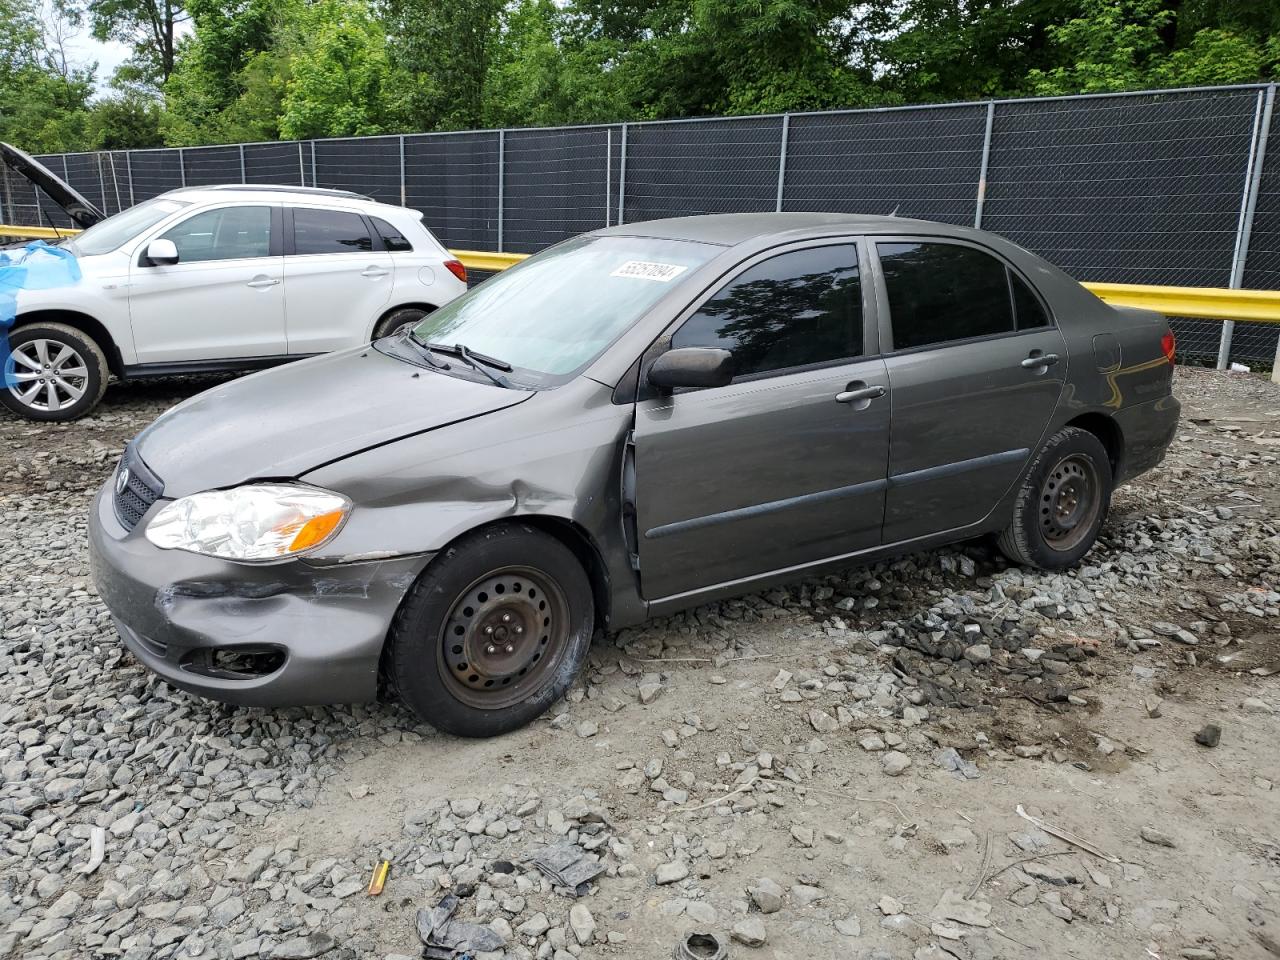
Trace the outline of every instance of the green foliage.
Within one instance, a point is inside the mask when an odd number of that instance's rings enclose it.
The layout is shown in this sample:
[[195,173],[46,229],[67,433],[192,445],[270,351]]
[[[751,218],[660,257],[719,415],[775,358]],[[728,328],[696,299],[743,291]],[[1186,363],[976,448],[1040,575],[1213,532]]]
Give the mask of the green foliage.
[[1238,20],[1228,27],[1206,26],[1193,30],[1178,14],[1177,0],[1085,0],[1078,16],[1048,28],[1048,35],[1061,63],[1050,69],[1029,71],[1028,79],[1035,94],[1052,94],[1102,92],[1153,87],[1246,82],[1270,75],[1276,61],[1276,39],[1249,31]]
[[[0,135],[39,151],[151,145],[159,141],[177,145],[443,129],[598,122],[1243,82],[1272,79],[1280,65],[1280,0],[873,0],[855,5],[846,0],[373,0],[43,0],[71,22],[134,45],[134,58],[117,72],[108,95],[95,95],[95,68],[67,66],[60,34],[41,21],[38,0],[0,0]],[[193,28],[175,42],[187,17]]]
[[289,52],[290,76],[281,108],[280,131],[285,138],[303,138],[377,134],[398,128],[401,120],[401,99],[387,53],[383,23],[372,15],[367,5],[353,0],[318,0],[302,8],[286,27],[287,35],[282,39]]

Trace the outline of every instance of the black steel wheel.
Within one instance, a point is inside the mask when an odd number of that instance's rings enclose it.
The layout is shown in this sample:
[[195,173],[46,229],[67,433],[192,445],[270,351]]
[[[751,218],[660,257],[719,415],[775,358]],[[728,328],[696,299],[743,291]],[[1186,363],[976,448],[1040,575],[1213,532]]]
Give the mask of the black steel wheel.
[[1108,512],[1113,483],[1111,463],[1106,449],[1093,433],[1069,426],[1053,435],[1033,461],[1018,492],[1010,525],[1001,533],[998,542],[1002,552],[1014,562],[1049,570],[1063,569],[1074,565],[1092,548]]
[[526,565],[498,569],[478,579],[457,599],[446,619],[438,649],[455,698],[481,709],[505,708],[520,702],[529,690],[538,688],[548,674],[554,674],[567,651],[570,619],[568,602],[560,585],[542,572]]
[[1089,534],[1101,505],[1098,493],[1100,487],[1096,463],[1090,458],[1080,454],[1070,454],[1060,460],[1049,470],[1042,486],[1039,507],[1041,528],[1046,545],[1055,551],[1068,552],[1075,549]]
[[523,524],[511,523],[484,528],[461,539],[431,563],[408,594],[391,628],[388,667],[399,696],[421,719],[447,732],[470,737],[491,736],[521,727],[540,715],[568,689],[586,656],[594,626],[594,604],[588,577],[571,550],[553,536]]

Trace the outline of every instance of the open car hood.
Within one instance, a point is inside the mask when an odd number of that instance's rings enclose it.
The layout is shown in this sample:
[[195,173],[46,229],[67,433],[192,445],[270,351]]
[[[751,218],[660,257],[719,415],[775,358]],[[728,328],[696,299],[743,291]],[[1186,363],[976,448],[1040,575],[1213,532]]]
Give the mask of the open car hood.
[[22,176],[52,199],[70,218],[78,228],[87,228],[106,218],[104,213],[63,179],[25,152],[5,142],[0,142],[0,158],[11,169]]

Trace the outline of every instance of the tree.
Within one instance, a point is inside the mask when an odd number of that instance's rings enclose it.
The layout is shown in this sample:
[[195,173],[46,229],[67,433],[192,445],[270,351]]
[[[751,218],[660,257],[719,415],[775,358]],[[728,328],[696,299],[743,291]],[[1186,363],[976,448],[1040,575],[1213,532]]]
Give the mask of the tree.
[[94,87],[94,67],[76,68],[69,64],[64,54],[66,34],[59,20],[56,35],[41,28],[48,22],[42,19],[35,0],[0,0],[0,137],[33,152],[54,152],[79,148],[83,142],[88,114],[88,103]]
[[1184,19],[1178,0],[1085,0],[1078,15],[1047,29],[1060,64],[1047,70],[1033,69],[1027,77],[1036,94],[1103,92],[1148,87],[1242,82],[1259,79],[1277,62],[1275,39],[1248,35],[1246,21],[1228,19],[1223,25],[1203,6]]
[[134,51],[133,64],[143,76],[158,85],[163,85],[173,71],[175,62],[177,27],[190,19],[179,0],[59,0],[75,17],[89,20],[93,36],[100,41],[115,40],[131,45]]
[[160,130],[161,104],[155,97],[136,90],[125,90],[93,103],[89,108],[84,132],[85,146],[91,149],[116,150],[150,148],[164,145]]
[[391,62],[409,82],[406,99],[410,120],[418,129],[452,129],[482,126],[485,115],[490,68],[500,37],[505,0],[471,0],[465,3],[434,0],[386,0],[386,29],[391,38],[389,51]]
[[294,0],[188,0],[194,31],[179,44],[174,71],[164,88],[166,108],[160,123],[167,142],[174,145],[278,139],[281,109],[289,76],[289,51],[278,41],[287,34],[287,25],[303,11],[303,2]]
[[350,0],[317,0],[299,10],[297,16],[281,28],[288,33],[280,41],[288,51],[290,75],[281,107],[280,132],[286,138],[324,137],[374,134],[396,129],[404,123],[402,88],[391,80],[393,72],[387,53],[384,25],[369,12],[368,5]]

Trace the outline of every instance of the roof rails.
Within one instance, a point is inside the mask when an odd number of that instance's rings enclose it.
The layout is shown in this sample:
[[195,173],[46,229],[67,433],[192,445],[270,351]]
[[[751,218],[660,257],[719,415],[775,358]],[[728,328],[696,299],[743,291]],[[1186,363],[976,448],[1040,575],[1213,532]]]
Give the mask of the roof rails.
[[352,191],[328,188],[265,184],[232,184],[184,187],[168,192],[172,193],[205,190],[217,190],[255,192],[301,193],[328,197],[374,201],[373,197]]

